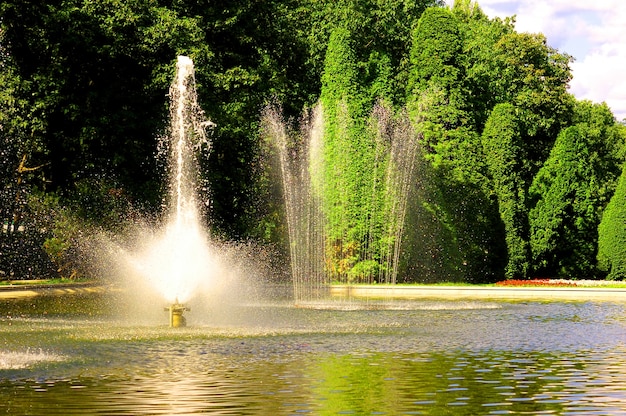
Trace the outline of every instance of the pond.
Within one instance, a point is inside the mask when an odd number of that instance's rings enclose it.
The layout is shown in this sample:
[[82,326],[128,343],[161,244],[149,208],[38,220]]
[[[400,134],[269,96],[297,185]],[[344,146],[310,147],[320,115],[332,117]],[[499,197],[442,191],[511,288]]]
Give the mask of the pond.
[[31,415],[142,415],[209,414],[232,415],[353,414],[358,415],[445,414],[466,415],[489,414],[626,414],[626,302],[541,302],[428,300],[388,302],[354,301],[297,309],[286,299],[242,305],[221,312],[191,308],[188,328],[169,328],[161,305],[154,306],[163,314],[161,322],[130,322],[117,314],[97,295],[1,301],[0,314],[0,413]]

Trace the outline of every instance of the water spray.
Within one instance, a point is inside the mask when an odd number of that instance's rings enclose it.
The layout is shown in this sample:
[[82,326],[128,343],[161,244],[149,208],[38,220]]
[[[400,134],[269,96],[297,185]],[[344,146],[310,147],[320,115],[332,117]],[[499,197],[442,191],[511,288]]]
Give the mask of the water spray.
[[182,327],[186,327],[186,318],[182,315],[186,311],[190,311],[190,309],[182,304],[176,299],[174,303],[168,307],[164,308],[165,311],[169,311],[169,317],[170,327],[175,328]]

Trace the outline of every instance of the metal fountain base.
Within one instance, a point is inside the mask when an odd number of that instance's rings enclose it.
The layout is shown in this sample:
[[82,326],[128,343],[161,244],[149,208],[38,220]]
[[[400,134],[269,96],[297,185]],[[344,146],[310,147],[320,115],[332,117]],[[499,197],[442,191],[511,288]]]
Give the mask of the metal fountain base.
[[184,311],[188,311],[191,309],[178,302],[178,299],[176,299],[175,303],[174,303],[168,307],[164,308],[165,311],[169,311],[169,320],[170,324],[169,326],[173,328],[184,327],[186,326],[186,319],[183,315]]

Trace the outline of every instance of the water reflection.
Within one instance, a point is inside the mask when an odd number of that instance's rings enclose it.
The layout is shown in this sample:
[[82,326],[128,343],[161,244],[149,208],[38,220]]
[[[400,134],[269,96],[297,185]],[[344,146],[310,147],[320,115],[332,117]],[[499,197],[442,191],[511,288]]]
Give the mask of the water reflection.
[[626,352],[625,305],[618,303],[476,303],[473,308],[455,308],[453,303],[438,302],[425,309],[423,302],[393,310],[358,308],[340,311],[325,309],[299,309],[280,304],[246,306],[227,316],[205,322],[175,332],[164,326],[128,324],[111,315],[90,316],[87,309],[62,314],[49,307],[46,314],[8,306],[0,315],[0,393],[5,400],[0,405],[0,412],[15,414],[244,414],[470,414],[626,414],[626,365],[623,359]]

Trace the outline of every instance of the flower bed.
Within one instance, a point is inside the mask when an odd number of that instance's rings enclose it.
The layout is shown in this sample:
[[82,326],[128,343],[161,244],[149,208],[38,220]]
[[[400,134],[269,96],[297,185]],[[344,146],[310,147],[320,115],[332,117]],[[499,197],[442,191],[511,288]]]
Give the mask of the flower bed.
[[560,280],[542,279],[519,280],[511,279],[513,280],[508,280],[497,282],[496,286],[526,287],[534,286],[549,287],[575,287],[578,285],[573,282],[569,282]]

